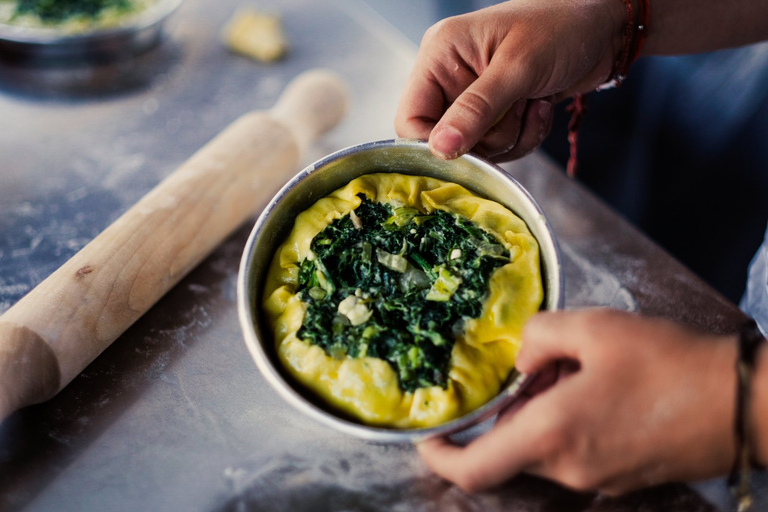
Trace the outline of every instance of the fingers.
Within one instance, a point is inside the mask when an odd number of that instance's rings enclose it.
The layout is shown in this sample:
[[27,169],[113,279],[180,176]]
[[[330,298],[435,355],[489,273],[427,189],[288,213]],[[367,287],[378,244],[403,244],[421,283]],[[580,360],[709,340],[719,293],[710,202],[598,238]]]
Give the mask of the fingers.
[[491,131],[499,131],[508,141],[505,147],[489,148],[485,137],[480,141],[478,148],[490,159],[495,162],[502,162],[514,160],[527,155],[539,147],[551,130],[554,116],[553,106],[550,98],[527,101],[523,116],[519,119],[512,119],[509,126],[504,126],[500,123],[492,127]]
[[550,98],[531,100],[517,100],[496,124],[491,125],[478,141],[473,144],[475,135],[466,133],[457,128],[442,121],[429,125],[434,129],[429,136],[431,150],[439,157],[447,159],[455,158],[471,150],[495,162],[511,161],[528,155],[540,146],[552,128],[554,116],[553,104]]
[[406,138],[427,140],[435,125],[442,115],[444,107],[442,86],[417,66],[412,73],[404,89],[399,102],[395,119],[395,131],[399,137]]
[[492,430],[463,447],[454,444],[446,438],[429,439],[418,444],[417,448],[423,460],[433,472],[455,484],[467,492],[476,492],[492,488],[518,474],[539,457],[536,444],[530,442],[537,433],[530,431],[526,432],[528,427],[535,424],[530,421],[517,421],[517,415],[514,420],[497,424]]
[[513,148],[504,156],[505,160],[512,160],[520,158],[529,154],[539,147],[551,130],[554,116],[553,103],[548,99],[530,100],[519,139]]
[[637,314],[603,308],[547,312],[538,313],[527,322],[523,332],[521,350],[516,361],[517,368],[524,373],[534,373],[557,360],[571,360],[581,363],[589,360],[588,353],[593,353],[599,349],[600,344],[625,338],[628,332],[642,328],[649,333],[652,326],[660,324],[666,329],[675,328],[669,321],[643,319]]
[[475,151],[485,157],[493,160],[494,158],[507,153],[516,145],[523,125],[523,121],[529,102],[525,100],[518,100],[509,109],[483,136],[474,148]]
[[[409,82],[401,98],[395,122],[395,129],[399,137],[429,140],[432,151],[440,158],[452,159],[472,150],[495,162],[503,162],[523,157],[539,147],[551,130],[554,116],[551,97],[534,100],[517,100],[509,106],[502,102],[492,105],[470,91],[461,94],[444,115],[442,110],[448,102],[444,95],[452,93],[442,89],[447,87],[417,71]],[[469,81],[469,77],[456,78],[460,82]],[[499,119],[486,128],[488,120]],[[450,87],[451,89],[464,87],[460,83]]]
[[562,454],[575,443],[572,431],[574,410],[580,407],[579,390],[570,381],[557,384],[550,390],[530,399],[524,398],[521,404],[515,405],[504,411],[492,429],[465,446],[459,446],[444,438],[432,439],[417,444],[418,451],[429,468],[438,475],[454,483],[467,492],[477,492],[495,487],[523,472],[559,481],[574,488],[587,489],[589,482],[577,480],[578,473],[574,472]]
[[[508,70],[500,71],[499,66],[492,61],[488,68],[457,97],[447,109],[438,122],[430,135],[429,142],[432,152],[440,158],[449,159],[455,158],[470,151],[499,119],[503,119],[510,107],[517,101],[524,97],[519,90],[517,82],[508,74]],[[510,117],[514,123],[514,117]]]
[[424,37],[415,65],[401,95],[395,118],[395,130],[398,136],[406,138],[428,139],[433,129],[449,106],[477,79],[478,75],[465,61],[454,42],[464,32],[463,25],[457,26],[454,20],[448,19],[439,22],[428,30]]
[[581,359],[581,352],[585,345],[581,342],[582,334],[581,326],[586,323],[583,312],[571,311],[559,311],[557,312],[543,312],[536,315],[527,322],[523,332],[521,349],[515,364],[518,369],[525,373],[535,373],[541,371],[559,360],[568,359],[577,361]]

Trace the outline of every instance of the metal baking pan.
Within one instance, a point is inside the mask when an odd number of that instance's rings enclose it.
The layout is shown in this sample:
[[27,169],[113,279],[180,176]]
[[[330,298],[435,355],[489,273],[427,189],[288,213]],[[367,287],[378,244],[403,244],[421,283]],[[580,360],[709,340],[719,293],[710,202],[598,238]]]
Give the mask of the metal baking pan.
[[527,191],[501,168],[474,155],[466,155],[451,161],[441,160],[433,156],[425,142],[401,139],[370,142],[339,151],[306,168],[282,188],[263,211],[256,223],[244,250],[238,280],[238,310],[246,343],[258,367],[268,382],[289,403],[310,417],[339,431],[359,438],[382,442],[407,443],[434,436],[456,433],[465,430],[494,415],[521,395],[521,391],[536,377],[513,371],[500,394],[475,411],[444,424],[429,428],[397,429],[368,426],[343,417],[317,400],[290,379],[282,370],[275,351],[273,337],[263,317],[260,306],[265,277],[274,253],[291,230],[296,216],[317,201],[361,175],[378,172],[395,172],[424,175],[457,183],[479,195],[503,204],[524,220],[539,243],[544,293],[541,309],[550,310],[562,309],[564,300],[563,271],[558,246],[552,230],[541,210]]
[[167,19],[181,4],[182,0],[159,0],[156,4],[131,16],[127,16],[124,24],[106,28],[98,28],[75,33],[70,33],[58,28],[17,26],[0,22],[0,57],[8,61],[30,63],[64,63],[82,61],[102,61],[117,60],[139,54],[155,46],[162,39],[163,27]]

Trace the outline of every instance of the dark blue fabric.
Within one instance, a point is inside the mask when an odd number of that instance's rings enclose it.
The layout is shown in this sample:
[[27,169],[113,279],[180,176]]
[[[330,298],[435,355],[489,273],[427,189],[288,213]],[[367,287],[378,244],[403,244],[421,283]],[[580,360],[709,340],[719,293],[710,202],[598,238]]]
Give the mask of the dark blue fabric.
[[[644,58],[637,62],[622,88],[588,95],[588,111],[581,134],[579,178],[656,241],[734,302],[738,302],[745,290],[748,264],[763,240],[768,214],[768,43],[742,48],[692,56]],[[563,163],[567,157],[566,125],[567,116],[560,106],[553,131],[543,148]]]

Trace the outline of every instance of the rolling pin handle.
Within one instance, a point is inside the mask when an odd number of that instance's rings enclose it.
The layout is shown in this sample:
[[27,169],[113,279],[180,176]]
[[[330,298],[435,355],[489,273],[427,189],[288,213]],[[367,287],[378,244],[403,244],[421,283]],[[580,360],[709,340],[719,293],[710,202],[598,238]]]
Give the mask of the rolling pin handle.
[[301,153],[304,154],[309,144],[315,139],[335,126],[345,117],[349,107],[349,95],[348,86],[338,75],[331,71],[323,69],[317,69],[302,73],[291,81],[275,105],[270,111],[270,116],[284,124],[292,131],[296,138]]

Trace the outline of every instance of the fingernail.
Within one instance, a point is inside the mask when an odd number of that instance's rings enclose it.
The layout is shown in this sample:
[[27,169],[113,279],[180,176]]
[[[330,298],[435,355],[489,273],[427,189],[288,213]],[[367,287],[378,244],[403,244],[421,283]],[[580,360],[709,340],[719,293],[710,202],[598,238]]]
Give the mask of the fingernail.
[[437,128],[430,139],[430,147],[433,153],[440,158],[445,159],[453,159],[458,157],[462,152],[463,136],[454,126],[446,125]]

